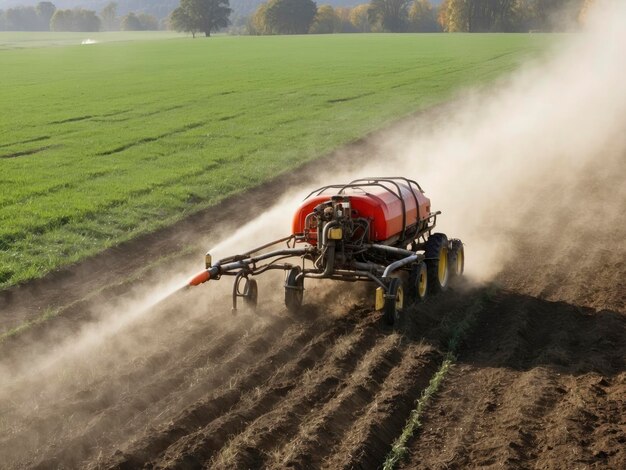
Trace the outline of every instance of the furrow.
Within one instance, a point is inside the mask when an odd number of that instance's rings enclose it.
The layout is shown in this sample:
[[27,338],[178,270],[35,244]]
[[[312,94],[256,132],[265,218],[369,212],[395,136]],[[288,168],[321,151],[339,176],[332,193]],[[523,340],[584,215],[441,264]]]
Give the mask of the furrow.
[[380,465],[384,460],[396,436],[401,432],[415,401],[428,385],[430,379],[437,369],[442,359],[441,353],[428,346],[412,343],[403,350],[401,360],[380,385],[375,395],[365,410],[354,420],[349,420],[350,427],[327,455],[321,467],[330,469],[347,468],[367,468]]
[[0,159],[8,159],[15,158],[37,154],[52,148],[57,148],[61,145],[50,145],[26,150],[11,153],[2,155],[0,155]]
[[[174,417],[176,412],[206,395],[208,391],[228,386],[232,378],[232,371],[247,368],[256,358],[277,353],[276,342],[282,345],[282,338],[291,338],[297,345],[306,342],[308,335],[301,325],[293,324],[287,328],[282,322],[273,322],[267,326],[261,328],[246,340],[245,346],[229,340],[242,336],[233,332],[221,335],[213,342],[209,342],[208,349],[189,359],[190,363],[177,363],[176,357],[183,357],[183,352],[174,351],[175,356],[166,353],[167,363],[159,364],[160,359],[155,356],[145,360],[157,369],[156,377],[140,387],[127,391],[119,401],[111,402],[110,395],[114,394],[115,385],[124,381],[117,381],[108,394],[99,390],[95,400],[90,403],[82,403],[80,407],[91,413],[98,413],[96,418],[91,420],[90,427],[79,435],[64,439],[63,451],[53,457],[54,462],[68,463],[71,467],[77,465],[99,447],[106,443],[111,445],[118,439],[127,439],[134,430],[141,431],[147,414],[157,415],[162,423],[167,417]],[[111,431],[119,428],[126,429],[123,436]],[[43,461],[40,466],[45,468],[52,461]],[[76,402],[66,405],[71,409],[76,408]],[[56,426],[64,426],[61,420]],[[162,410],[167,410],[167,414],[162,414]],[[244,333],[239,324],[240,333]],[[151,378],[149,373],[145,376]]]
[[291,437],[308,421],[311,410],[321,407],[344,389],[347,385],[352,374],[360,363],[360,359],[372,349],[383,333],[378,326],[380,320],[375,316],[370,316],[356,328],[352,334],[339,339],[329,351],[329,357],[304,374],[299,380],[299,384],[287,395],[280,405],[256,420],[242,433],[234,437],[213,460],[212,468],[247,468],[263,466],[271,450],[278,447]]
[[186,125],[182,127],[156,136],[139,139],[106,151],[95,154],[98,156],[107,156],[120,153],[133,147],[160,140],[166,138],[192,130],[205,125],[205,122],[197,122]]
[[[135,468],[157,458],[173,446],[185,448],[188,442],[192,445],[194,440],[203,440],[202,429],[217,428],[215,436],[222,445],[234,433],[247,423],[246,418],[239,419],[239,414],[228,412],[234,407],[251,391],[256,390],[267,382],[285,380],[291,375],[298,375],[314,365],[326,348],[327,344],[346,334],[350,333],[354,327],[353,315],[349,315],[337,321],[328,329],[328,320],[322,319],[305,324],[297,323],[280,339],[267,338],[266,341],[272,346],[267,354],[257,349],[248,347],[249,353],[245,364],[226,363],[215,373],[208,371],[209,380],[206,384],[208,395],[171,420],[171,424],[160,430],[151,430],[142,438],[133,443],[124,453],[119,452],[107,462],[100,462],[98,467],[125,468]],[[222,385],[215,384],[213,377],[216,373],[222,377]],[[275,397],[283,396],[280,389]],[[262,409],[264,404],[260,403],[258,409]]]
[[94,117],[93,115],[83,115],[85,116],[80,116],[68,118],[62,120],[52,121],[48,124],[52,125],[57,124],[62,124],[81,121],[90,119]]
[[17,145],[35,142],[37,142],[50,139],[50,136],[46,135],[42,136],[40,136],[27,139],[15,142],[5,143],[0,144],[0,148],[12,147]]
[[231,439],[245,430],[249,424],[272,410],[288,396],[297,387],[307,373],[318,365],[326,363],[331,351],[329,345],[350,336],[356,324],[354,320],[348,324],[341,321],[315,338],[301,350],[299,354],[286,361],[271,361],[282,365],[273,369],[263,376],[247,373],[242,384],[236,384],[237,402],[232,404],[229,411],[195,432],[189,434],[169,448],[159,461],[158,466],[166,468],[181,466],[206,466],[214,457]]
[[405,468],[465,468],[471,466],[486,468],[544,468],[549,469],[587,467],[622,468],[626,457],[618,451],[626,440],[623,424],[616,417],[623,416],[626,409],[622,400],[614,399],[620,388],[619,374],[624,370],[626,323],[616,312],[585,309],[562,302],[552,302],[504,290],[497,295],[497,304],[483,311],[473,335],[468,337],[459,357],[459,361],[445,382],[441,392],[423,416],[421,431],[415,438]]
[[372,402],[392,371],[402,360],[402,345],[399,335],[391,334],[383,339],[362,358],[353,374],[346,381],[343,389],[332,400],[313,410],[302,424],[294,438],[275,451],[269,468],[285,468],[319,467],[332,450],[335,443],[342,441],[357,419]]

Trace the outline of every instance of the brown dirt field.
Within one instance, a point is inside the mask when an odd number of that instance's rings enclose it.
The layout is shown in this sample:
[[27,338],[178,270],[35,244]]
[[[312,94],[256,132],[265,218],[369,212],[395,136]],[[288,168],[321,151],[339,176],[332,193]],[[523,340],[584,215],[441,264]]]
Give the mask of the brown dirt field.
[[[214,210],[199,214],[184,224],[121,247],[60,273],[3,294],[3,311],[11,311],[3,330],[52,306],[62,308],[60,315],[0,344],[2,362],[28,365],[0,388],[0,460],[2,468],[379,468],[419,397],[440,364],[451,332],[470,310],[478,310],[477,321],[460,348],[458,360],[422,419],[423,425],[411,441],[405,468],[626,468],[626,224],[564,226],[568,218],[551,225],[539,220],[543,233],[513,232],[515,250],[493,286],[478,286],[462,282],[410,312],[402,328],[395,330],[384,326],[379,314],[371,311],[371,293],[367,289],[324,284],[306,291],[310,301],[297,316],[289,316],[279,302],[281,279],[263,279],[260,292],[270,294],[255,313],[230,314],[228,292],[201,289],[169,301],[123,324],[110,309],[94,315],[91,308],[116,296],[132,297],[132,287],[120,277],[136,270],[158,253],[186,244],[189,234],[220,223],[228,218]],[[243,220],[275,198],[277,192],[316,167],[312,166],[226,203]],[[606,200],[611,181],[605,186],[591,186],[598,201]],[[143,285],[159,277],[159,267],[142,275]],[[564,246],[560,230],[577,230]],[[87,296],[96,287],[105,289],[96,297]],[[626,201],[619,201],[618,214],[626,210]]]
[[[10,432],[0,435],[0,448],[8,468],[182,468],[199,468],[209,465],[219,468],[284,467],[355,465],[382,461],[417,397],[441,361],[439,341],[443,336],[439,320],[458,321],[461,306],[474,302],[473,296],[451,292],[448,297],[426,307],[415,325],[421,324],[419,335],[385,328],[379,315],[359,305],[336,305],[336,315],[318,307],[307,307],[297,319],[271,312],[233,316],[227,311],[202,319],[202,326],[178,324],[175,305],[158,312],[160,325],[171,332],[158,340],[168,345],[148,355],[126,356],[126,362],[111,364],[108,372],[96,371],[79,383],[63,383],[63,397],[55,396],[56,391],[41,392],[46,377],[34,377],[28,394],[9,404],[3,396],[3,421]],[[139,336],[151,334],[151,327],[147,325],[137,326]],[[37,413],[32,413],[33,403],[37,403]]]
[[[516,240],[516,252],[497,280],[501,289],[479,316],[478,322],[461,349],[458,362],[442,386],[441,392],[422,419],[423,426],[411,444],[410,455],[402,468],[453,469],[470,468],[613,469],[626,468],[626,224],[620,223],[626,210],[626,201],[619,198],[619,189],[624,187],[620,174],[604,177],[601,185],[591,172],[573,191],[580,191],[592,204],[601,202],[593,222],[586,220],[582,227],[574,223],[565,204],[549,215],[563,214],[537,243],[533,238],[537,233],[527,233]],[[616,207],[619,215],[617,219],[606,214]],[[575,238],[562,234],[574,230]]]

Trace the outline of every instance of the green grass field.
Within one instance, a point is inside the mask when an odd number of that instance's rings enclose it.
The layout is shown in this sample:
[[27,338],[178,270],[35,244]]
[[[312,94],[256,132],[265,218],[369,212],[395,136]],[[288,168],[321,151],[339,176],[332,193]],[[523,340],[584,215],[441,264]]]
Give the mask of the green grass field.
[[0,289],[40,276],[135,236],[175,222],[189,214],[286,171],[418,109],[448,98],[455,89],[492,79],[517,67],[524,59],[546,49],[553,39],[544,35],[350,35],[278,37],[232,37],[161,39],[116,41],[110,40],[98,44],[43,47],[60,42],[40,36],[28,46],[1,47],[9,41],[3,32],[0,43]]

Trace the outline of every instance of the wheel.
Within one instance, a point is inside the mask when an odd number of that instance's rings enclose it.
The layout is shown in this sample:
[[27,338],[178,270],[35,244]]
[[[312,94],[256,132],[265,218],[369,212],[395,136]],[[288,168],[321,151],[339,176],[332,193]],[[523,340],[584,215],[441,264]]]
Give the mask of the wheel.
[[244,291],[243,298],[244,303],[247,307],[251,309],[255,309],[257,305],[258,295],[258,288],[257,283],[255,279],[249,279],[247,283]]
[[291,269],[287,272],[285,284],[285,304],[289,312],[296,313],[301,307],[303,300],[303,295],[304,287],[303,289],[304,278],[302,277],[297,281],[297,276],[302,272],[300,268],[296,267]]
[[449,257],[450,275],[451,277],[462,276],[464,272],[464,247],[462,242],[458,239],[451,239],[449,243]]
[[427,267],[425,262],[421,262],[412,268],[409,276],[407,294],[408,299],[411,304],[419,303],[424,301],[427,295],[428,285],[428,280]]
[[425,254],[427,269],[427,278],[428,288],[430,293],[438,293],[447,289],[449,278],[448,251],[448,240],[445,234],[435,233],[428,238],[425,249]]
[[393,325],[400,322],[404,303],[404,292],[401,280],[397,278],[392,278],[389,284],[388,291],[386,294],[383,309],[383,314],[385,321],[388,325]]

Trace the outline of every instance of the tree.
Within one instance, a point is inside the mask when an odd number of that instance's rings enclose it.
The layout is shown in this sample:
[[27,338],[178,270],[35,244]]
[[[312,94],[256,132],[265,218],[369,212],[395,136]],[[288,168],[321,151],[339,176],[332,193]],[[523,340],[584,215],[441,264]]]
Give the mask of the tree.
[[31,7],[17,7],[6,10],[5,16],[8,30],[19,31],[34,31],[41,30],[42,28],[41,20],[34,7],[30,6]]
[[74,19],[75,31],[96,32],[100,30],[101,24],[100,18],[97,16],[95,11],[78,8],[79,9],[72,10],[74,13]]
[[250,20],[248,24],[248,30],[249,34],[256,35],[264,35],[272,33],[271,29],[268,25],[266,20],[267,4],[263,2],[257,9],[254,13]]
[[415,0],[412,5],[409,11],[409,20],[411,27],[411,29],[417,32],[437,32],[441,30],[438,24],[435,10],[429,0]]
[[438,20],[444,30],[450,32],[507,32],[537,30],[551,31],[556,30],[568,29],[577,24],[578,17],[584,0],[445,0],[440,7]]
[[370,32],[371,29],[368,17],[369,4],[362,4],[353,8],[350,14],[350,21],[357,31],[365,33],[366,32]]
[[265,16],[267,24],[272,31],[277,34],[303,34],[307,33],[317,13],[317,8],[315,2],[311,0],[271,0],[267,5]]
[[94,11],[77,8],[73,10],[56,10],[50,21],[50,29],[54,31],[93,32],[100,30],[100,19]]
[[56,10],[56,6],[52,3],[48,1],[42,1],[37,4],[35,9],[42,25],[42,29],[46,30],[50,30],[50,21],[52,17]]
[[444,31],[449,32],[469,32],[469,18],[468,3],[464,0],[445,0],[440,7],[439,21]]
[[1,16],[0,21],[2,29],[18,31],[48,31],[50,28],[50,21],[56,9],[55,5],[48,1],[41,1],[34,7],[19,7],[7,9]]
[[117,11],[118,3],[111,1],[104,7],[100,13],[100,16],[102,20],[104,30],[111,31],[118,29],[117,20]]
[[71,22],[69,16],[71,14],[71,10],[56,10],[50,22],[50,31],[71,31]]
[[157,18],[151,15],[143,14],[136,14],[132,12],[122,18],[121,25],[121,29],[124,31],[141,31],[158,30],[159,28],[158,22]]
[[548,31],[559,31],[571,29],[577,22],[579,13],[584,4],[584,0],[534,0],[533,4],[534,14],[536,19],[537,29]]
[[141,23],[139,19],[134,12],[130,12],[122,18],[121,23],[121,27],[122,31],[139,31],[143,29]]
[[593,8],[596,2],[596,0],[585,0],[580,10],[578,17],[578,21],[581,25],[585,25],[587,23],[589,15],[589,11]]
[[179,7],[174,10],[170,15],[169,20],[169,24],[170,28],[176,31],[181,32],[187,32],[191,33],[193,38],[195,38],[195,35],[199,32],[199,28],[190,15],[184,9]]
[[335,8],[335,12],[339,20],[339,24],[336,32],[347,33],[353,33],[358,31],[354,26],[351,21],[351,15],[352,9],[345,7],[338,7],[340,8]]
[[467,30],[470,32],[491,32],[495,31],[508,32],[513,31],[515,27],[515,9],[516,3],[520,3],[520,0],[475,0],[471,2],[465,1],[465,9],[467,13]]
[[536,20],[534,5],[534,0],[516,0],[513,7],[513,26],[512,31],[519,32],[527,32],[538,28],[539,27]]
[[212,31],[230,25],[229,17],[232,11],[229,7],[229,0],[181,0],[180,6],[172,13],[172,24],[177,31],[191,32],[195,38],[195,32],[201,31],[205,33],[205,37],[209,37]]
[[371,0],[368,11],[368,19],[370,24],[379,23],[384,31],[397,32],[404,30],[407,20],[407,12],[408,0]]
[[159,30],[159,20],[155,16],[144,13],[137,14],[142,30],[147,31],[154,31]]
[[438,11],[437,18],[438,23],[443,31],[448,32],[448,21],[447,8],[449,0],[443,0],[439,7]]
[[313,24],[310,26],[310,32],[316,34],[329,34],[339,31],[341,24],[341,20],[331,5],[325,5],[318,8]]

